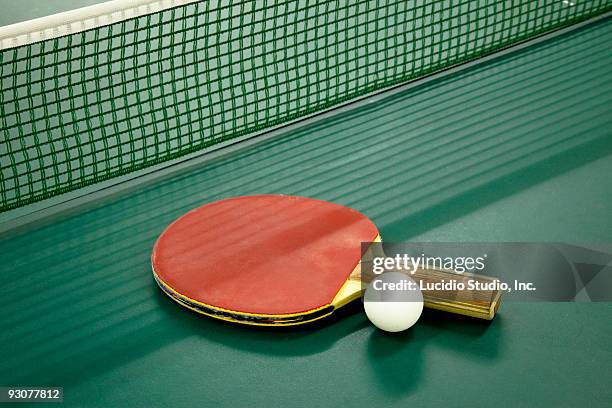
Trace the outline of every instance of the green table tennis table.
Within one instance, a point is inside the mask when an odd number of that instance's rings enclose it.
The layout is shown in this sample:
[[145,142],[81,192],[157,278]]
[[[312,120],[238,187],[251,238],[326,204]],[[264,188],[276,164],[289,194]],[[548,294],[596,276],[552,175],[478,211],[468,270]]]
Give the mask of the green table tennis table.
[[[472,406],[477,407],[609,407],[612,402],[612,303],[575,302],[503,303],[495,320],[487,322],[427,310],[417,325],[403,334],[389,335],[378,331],[368,322],[359,302],[336,318],[312,328],[272,331],[233,326],[184,311],[159,291],[149,269],[152,244],[168,223],[195,206],[227,197],[263,193],[295,194],[328,200],[352,207],[369,216],[380,228],[384,241],[479,241],[612,242],[612,20],[606,16],[456,69],[368,98],[356,104],[178,164],[72,203],[38,209],[34,214],[5,220],[0,237],[0,386],[63,386],[65,406],[92,407],[212,406],[217,407],[393,406],[404,407]],[[3,24],[64,10],[95,1],[43,2],[37,10],[24,3],[4,2]]]

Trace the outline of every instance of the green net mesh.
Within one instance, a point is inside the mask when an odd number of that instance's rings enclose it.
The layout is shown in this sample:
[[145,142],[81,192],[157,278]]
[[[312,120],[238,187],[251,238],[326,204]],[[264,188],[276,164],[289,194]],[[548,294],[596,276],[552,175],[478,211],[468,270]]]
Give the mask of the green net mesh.
[[377,90],[397,84],[464,62],[545,32],[609,11],[612,1],[487,1],[483,0],[391,2],[367,1],[307,1],[241,2],[230,6],[221,1],[198,2],[71,35],[0,51],[1,100],[0,175],[0,212],[178,157],[241,136],[287,122]]

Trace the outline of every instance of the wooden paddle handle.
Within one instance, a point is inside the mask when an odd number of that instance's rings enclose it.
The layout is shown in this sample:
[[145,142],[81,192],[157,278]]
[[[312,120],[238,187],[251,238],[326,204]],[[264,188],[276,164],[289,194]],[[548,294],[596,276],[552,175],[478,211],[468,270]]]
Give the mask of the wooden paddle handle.
[[[501,290],[498,289],[494,278],[466,273],[460,274],[448,271],[429,269],[417,269],[411,276],[423,290],[424,306],[430,308],[463,315],[490,320],[495,316],[501,302]],[[439,285],[446,285],[442,290],[438,289]]]
[[[493,319],[500,305],[502,292],[495,283],[496,279],[486,276],[465,273],[461,274],[445,270],[418,268],[413,273],[403,270],[388,270],[388,272],[399,272],[408,276],[416,282],[422,293],[425,307],[462,315],[489,320]],[[363,269],[363,261],[360,272],[354,274],[354,281],[361,281],[362,289],[378,275],[372,273],[371,267]]]
[[[409,276],[417,282],[422,291],[425,307],[468,316],[489,320],[493,319],[500,305],[502,292],[494,284],[496,278],[468,273],[457,273],[451,270],[418,268],[412,272],[401,270],[395,270]],[[361,264],[370,263],[374,257],[385,257],[380,237],[379,235],[363,254]],[[361,279],[362,286],[370,282],[375,276],[370,264],[368,268],[359,268],[351,275],[356,279]],[[445,284],[451,286],[450,291],[447,286],[441,290],[435,289],[435,284]],[[491,285],[492,289],[484,288],[473,289],[477,285]],[[459,289],[462,285],[464,289]]]

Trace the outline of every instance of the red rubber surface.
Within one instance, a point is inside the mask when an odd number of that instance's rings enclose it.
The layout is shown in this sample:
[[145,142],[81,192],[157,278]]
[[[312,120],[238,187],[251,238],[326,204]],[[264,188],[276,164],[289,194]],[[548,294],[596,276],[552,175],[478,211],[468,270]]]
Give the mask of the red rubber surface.
[[170,225],[157,240],[153,251],[152,262],[154,271],[161,280],[179,293],[201,303],[233,311],[260,314],[287,314],[305,312],[329,304],[360,260],[362,242],[371,242],[378,234],[375,225],[361,213],[340,205],[308,198],[276,195],[261,195],[233,198],[211,203],[191,211]]

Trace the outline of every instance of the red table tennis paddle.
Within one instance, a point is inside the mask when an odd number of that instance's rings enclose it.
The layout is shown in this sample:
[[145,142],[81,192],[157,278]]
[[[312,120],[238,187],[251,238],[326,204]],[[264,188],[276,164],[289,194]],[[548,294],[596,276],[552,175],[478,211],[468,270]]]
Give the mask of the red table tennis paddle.
[[[354,210],[337,204],[309,198],[279,195],[259,195],[233,198],[210,203],[189,212],[171,224],[159,237],[153,249],[152,266],[155,279],[163,291],[179,304],[200,313],[223,320],[252,325],[292,325],[310,322],[327,316],[349,302],[360,297],[363,288],[361,275],[362,243],[370,243],[381,240],[377,228],[366,216]],[[425,306],[491,320],[499,304],[500,294],[496,292],[474,294],[470,293],[424,292]],[[465,280],[466,276],[438,270],[419,270],[413,278],[438,281],[444,279]],[[475,277],[483,281],[491,278]]]

